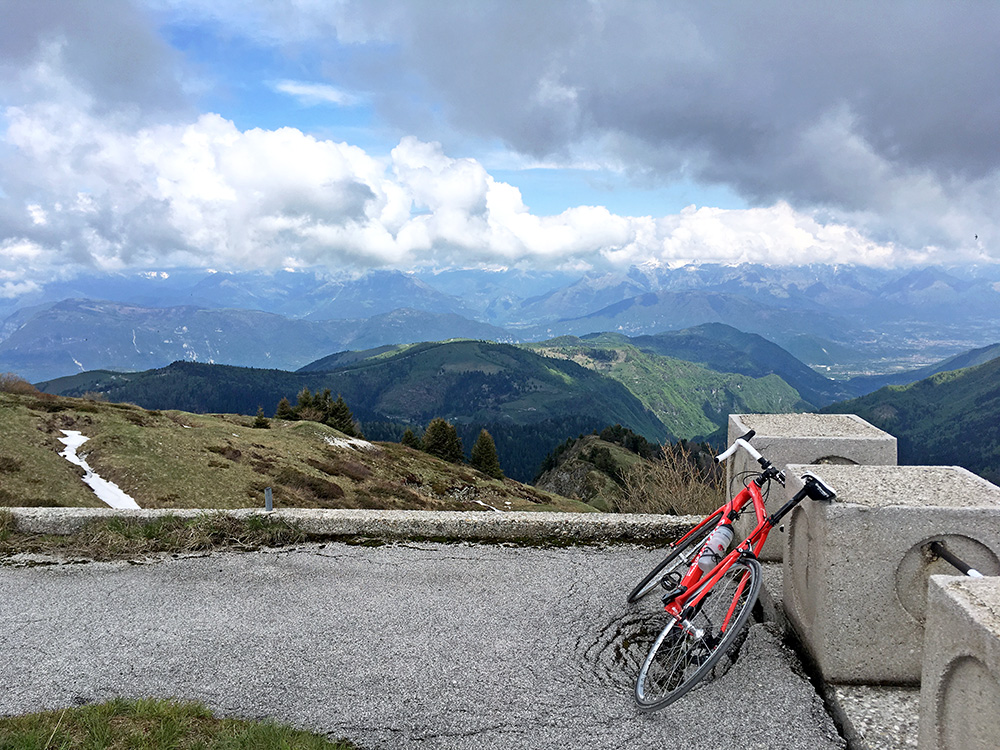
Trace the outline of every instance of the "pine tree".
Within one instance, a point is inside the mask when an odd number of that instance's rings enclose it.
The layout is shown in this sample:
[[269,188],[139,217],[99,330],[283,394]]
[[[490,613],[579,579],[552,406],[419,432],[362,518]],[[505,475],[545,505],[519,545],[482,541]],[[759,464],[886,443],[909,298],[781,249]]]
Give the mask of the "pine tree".
[[418,450],[422,449],[422,441],[413,433],[412,429],[407,428],[404,433],[401,440],[401,444]]
[[276,419],[291,420],[296,420],[297,416],[287,397],[283,397],[279,402],[274,416]]
[[460,439],[454,426],[442,418],[436,416],[429,424],[423,436],[423,448],[425,452],[453,463],[462,463],[464,459],[464,450]]
[[301,391],[298,393],[297,398],[296,411],[312,407],[314,404],[314,399],[308,387],[303,387]]
[[265,429],[270,429],[270,420],[266,417],[262,406],[259,406],[254,420],[252,424],[252,428]]
[[[360,432],[357,427],[351,411],[340,394],[335,402],[330,402],[327,408],[324,423],[350,436],[360,436]],[[329,391],[326,391],[324,395],[325,401],[329,403]]]
[[504,475],[499,462],[494,439],[487,430],[482,429],[475,444],[472,449],[470,462],[471,466],[495,479],[503,479]]

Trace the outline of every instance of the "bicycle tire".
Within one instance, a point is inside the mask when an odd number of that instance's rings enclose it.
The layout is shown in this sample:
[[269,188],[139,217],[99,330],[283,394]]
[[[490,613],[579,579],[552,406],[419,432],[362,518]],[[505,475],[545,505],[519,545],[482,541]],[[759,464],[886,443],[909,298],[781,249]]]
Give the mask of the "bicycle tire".
[[[673,584],[677,584],[700,550],[706,538],[714,529],[717,524],[707,523],[698,533],[692,535],[684,544],[674,549],[668,556],[649,572],[629,594],[627,598],[628,603],[633,604],[637,602],[657,587],[662,579],[678,570],[682,569]],[[718,511],[707,518],[718,517],[722,511]]]
[[[684,631],[674,620],[660,631],[641,668],[635,684],[635,700],[641,709],[648,711],[661,709],[682,697],[713,673],[722,656],[729,656],[731,660],[746,627],[761,586],[761,569],[758,560],[752,558],[736,563],[718,580],[689,621],[704,633],[700,638]],[[718,630],[735,599],[735,604],[728,627],[723,633]],[[702,590],[701,586],[695,590],[692,598]],[[744,576],[749,576],[740,588],[740,583]]]

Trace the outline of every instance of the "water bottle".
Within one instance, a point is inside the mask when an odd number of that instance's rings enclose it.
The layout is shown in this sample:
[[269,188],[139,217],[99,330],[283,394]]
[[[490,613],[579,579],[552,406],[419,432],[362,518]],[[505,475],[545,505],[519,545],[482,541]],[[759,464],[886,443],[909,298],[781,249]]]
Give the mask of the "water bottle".
[[697,560],[698,567],[704,572],[710,571],[721,560],[733,539],[734,533],[731,524],[723,524],[716,527],[708,536]]

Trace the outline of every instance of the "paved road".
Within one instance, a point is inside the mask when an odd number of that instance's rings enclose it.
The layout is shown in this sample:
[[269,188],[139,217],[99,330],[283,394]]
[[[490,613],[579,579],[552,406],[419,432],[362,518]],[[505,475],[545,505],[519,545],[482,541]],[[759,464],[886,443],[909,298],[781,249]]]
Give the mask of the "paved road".
[[789,655],[767,628],[755,625],[737,665],[726,676],[663,711],[646,715],[635,710],[630,693],[635,656],[622,645],[657,613],[631,611],[624,603],[624,591],[656,560],[656,552],[631,547],[540,549],[479,545],[398,544],[374,548],[331,544],[262,553],[224,553],[138,565],[122,563],[0,569],[0,716],[124,696],[167,696],[201,700],[219,714],[271,718],[335,737],[347,737],[364,748],[609,748],[664,747],[806,749],[844,748],[812,687],[791,668]]

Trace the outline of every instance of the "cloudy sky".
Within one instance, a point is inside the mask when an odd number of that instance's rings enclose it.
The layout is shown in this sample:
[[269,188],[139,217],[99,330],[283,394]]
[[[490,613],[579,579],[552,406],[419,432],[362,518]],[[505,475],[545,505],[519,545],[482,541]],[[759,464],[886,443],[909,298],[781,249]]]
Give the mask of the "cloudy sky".
[[620,0],[464,0],[0,0],[0,295],[13,298],[46,278],[89,270],[149,269],[192,266],[226,269],[324,266],[333,269],[505,266],[604,270],[642,262],[753,261],[773,263],[832,262],[891,265],[1000,263],[1000,3],[957,0],[817,3],[786,0],[664,2]]

